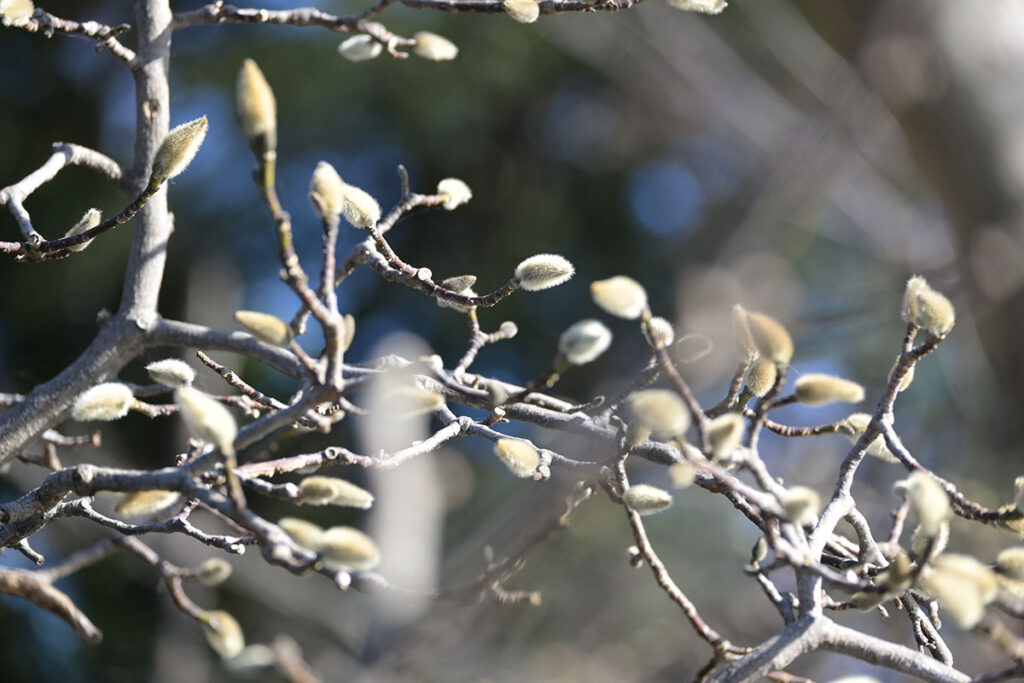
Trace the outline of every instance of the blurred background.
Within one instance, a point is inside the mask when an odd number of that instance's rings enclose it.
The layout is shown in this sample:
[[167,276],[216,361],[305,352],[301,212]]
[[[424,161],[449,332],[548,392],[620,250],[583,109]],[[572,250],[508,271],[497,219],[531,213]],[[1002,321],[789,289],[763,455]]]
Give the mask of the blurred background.
[[[1024,6],[1009,0],[962,0],[958,2],[737,0],[718,18],[685,13],[651,0],[627,12],[551,16],[525,27],[503,16],[455,15],[391,8],[380,18],[399,35],[427,29],[450,37],[462,50],[454,63],[388,59],[352,64],[335,52],[344,36],[321,29],[238,25],[193,28],[175,34],[171,69],[172,125],[206,114],[211,132],[195,163],[170,188],[176,222],[161,305],[163,315],[230,329],[238,307],[291,317],[297,302],[279,279],[270,221],[249,176],[254,162],[233,115],[234,78],[245,56],[258,61],[279,98],[279,186],[306,269],[318,273],[319,225],[306,197],[310,173],[321,158],[388,207],[400,196],[396,165],[408,167],[413,189],[429,193],[447,175],[467,180],[475,198],[456,212],[430,211],[407,217],[389,236],[400,256],[442,278],[472,272],[482,293],[503,284],[520,260],[538,252],[560,253],[576,264],[577,278],[551,291],[517,294],[479,316],[487,331],[510,319],[519,325],[519,337],[483,350],[473,370],[522,383],[547,367],[562,329],[580,318],[599,317],[616,332],[612,350],[591,366],[568,373],[555,392],[578,401],[617,391],[648,361],[637,326],[606,317],[589,301],[588,282],[616,274],[632,275],[647,286],[655,312],[714,343],[713,352],[682,368],[706,405],[721,399],[733,370],[728,314],[737,302],[784,320],[798,342],[794,372],[833,372],[865,384],[869,398],[861,408],[785,408],[777,420],[812,425],[873,408],[901,342],[900,301],[906,278],[920,272],[957,304],[957,327],[897,403],[897,427],[913,454],[983,505],[1006,504],[1022,467],[1024,271],[1024,41]],[[218,589],[189,588],[198,604],[236,614],[252,643],[293,636],[313,669],[330,681],[674,681],[690,679],[711,654],[648,574],[628,566],[626,548],[633,542],[622,511],[599,496],[581,506],[570,528],[534,550],[506,589],[541,591],[542,605],[410,600],[338,591],[317,576],[301,578],[267,566],[255,551],[232,559],[236,574]],[[366,526],[386,549],[382,573],[405,586],[468,586],[486,567],[485,548],[501,559],[557,517],[570,482],[559,472],[549,484],[513,480],[484,441],[464,440],[387,476],[334,469],[378,494],[377,512],[300,511],[314,522]],[[206,647],[197,624],[175,610],[149,570],[132,557],[116,556],[60,583],[106,634],[101,646],[85,647],[62,622],[16,599],[0,599],[0,633],[6,681],[277,680],[273,675],[231,671]],[[56,139],[88,145],[130,164],[134,131],[134,92],[127,71],[88,41],[3,30],[0,41],[0,185],[11,184],[42,164]],[[0,263],[6,296],[0,312],[0,391],[26,392],[70,363],[95,334],[96,315],[117,306],[130,231],[119,229],[76,258],[35,265]],[[755,645],[780,628],[780,619],[743,571],[754,529],[720,497],[686,489],[669,511],[648,519],[652,542],[707,621],[735,643]],[[368,359],[394,333],[413,333],[452,366],[469,339],[465,317],[361,271],[339,289],[340,304],[359,321],[350,360]],[[140,467],[167,466],[186,443],[175,419],[152,421],[135,415],[103,429],[104,447],[67,454],[63,460]],[[37,227],[48,237],[62,234],[90,206],[113,215],[126,200],[87,171],[71,168],[27,201]],[[767,437],[762,452],[774,473],[827,495],[848,444],[838,436],[798,441]],[[880,537],[887,534],[897,468],[873,460],[862,467],[854,492]],[[54,562],[103,534],[84,520],[66,520],[49,527],[32,542]],[[790,671],[820,680],[861,672],[892,682],[906,679],[843,657],[819,653],[799,660]],[[132,20],[128,2],[63,0],[42,5],[57,16],[113,24]],[[955,521],[950,549],[990,560],[1015,537]],[[347,421],[330,441],[310,436],[279,445],[279,453],[308,452],[334,442],[369,453],[374,433]],[[263,391],[286,399],[296,388],[286,377],[230,354],[213,354]],[[992,669],[1000,654],[945,627],[959,665],[972,673]],[[843,615],[839,620],[906,644],[913,640],[899,612],[884,620],[877,614]],[[183,538],[146,538],[171,561],[186,566],[210,556],[207,547]],[[43,479],[41,469],[17,463],[0,480],[0,496],[12,499]],[[587,445],[557,434],[507,426],[570,457],[587,457]],[[631,479],[667,487],[665,471],[631,462]],[[362,12],[366,5],[323,0],[317,7],[340,14]],[[273,520],[295,509],[259,499],[253,506]],[[142,365],[166,354],[155,353],[126,368],[123,379],[143,382]],[[4,213],[0,239],[19,239],[16,223]],[[198,385],[224,391],[207,370]],[[322,340],[311,331],[302,343],[314,352]],[[362,236],[343,232],[342,254]],[[25,567],[24,559],[8,551],[2,563]]]

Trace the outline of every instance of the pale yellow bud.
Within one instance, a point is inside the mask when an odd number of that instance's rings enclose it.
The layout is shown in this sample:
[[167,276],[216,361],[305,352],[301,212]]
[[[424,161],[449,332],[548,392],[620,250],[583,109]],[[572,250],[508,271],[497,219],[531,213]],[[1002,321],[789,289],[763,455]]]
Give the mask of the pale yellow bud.
[[232,659],[241,653],[245,647],[245,641],[244,634],[237,620],[230,614],[221,610],[217,610],[204,613],[203,632],[208,644],[222,659]]
[[940,606],[960,628],[968,629],[976,625],[983,618],[985,606],[997,596],[999,588],[998,580],[992,571],[973,558],[965,555],[943,554],[934,559],[931,565],[925,567],[918,582],[918,588],[929,597],[938,600]]
[[343,351],[348,351],[353,341],[356,328],[356,322],[354,318],[351,314],[345,314],[343,317],[344,331],[342,347],[343,347]]
[[868,612],[872,611],[891,598],[884,592],[857,592],[850,596],[848,603],[855,610],[862,612]]
[[476,282],[478,278],[474,275],[468,274],[466,275],[456,276],[447,278],[440,283],[442,287],[451,291],[461,294],[470,289]]
[[914,577],[914,573],[910,557],[901,547],[892,559],[889,568],[879,575],[880,582],[884,583],[889,591],[899,594],[911,587]]
[[794,392],[798,401],[806,405],[815,406],[823,405],[835,402],[844,402],[855,403],[864,400],[864,388],[855,382],[825,374],[817,373],[810,373],[802,376],[796,381]]
[[227,455],[232,455],[234,451],[233,443],[237,433],[237,423],[228,409],[212,397],[190,387],[181,387],[176,390],[176,402],[192,436],[215,446]]
[[341,215],[345,200],[345,184],[332,165],[325,161],[319,161],[311,178],[310,189],[310,194],[315,195],[314,208],[323,212],[322,217]]
[[615,276],[607,279],[592,282],[590,287],[592,297],[595,303],[607,312],[615,316],[627,319],[638,319],[647,308],[647,293],[641,284],[633,279],[626,276]]
[[706,427],[706,433],[712,449],[712,453],[715,460],[729,456],[735,450],[740,446],[745,430],[745,422],[742,416],[736,413],[726,413],[710,421]]
[[247,138],[254,140],[262,137],[268,149],[274,149],[276,145],[277,122],[276,101],[274,94],[262,71],[254,60],[246,58],[243,62],[236,81],[236,105],[237,115],[242,129]]
[[541,462],[540,454],[531,444],[523,440],[510,438],[502,438],[495,443],[494,452],[514,475],[521,478],[533,478]]
[[144,367],[152,379],[156,382],[173,388],[177,388],[191,385],[195,377],[195,371],[186,363],[178,359],[170,358],[153,362]]
[[[99,225],[101,221],[102,215],[98,209],[92,208],[85,212],[81,219],[71,228],[65,233],[64,237],[71,237],[87,231]],[[92,240],[91,239],[84,242],[67,247],[74,252],[81,252],[90,245]]]
[[196,568],[195,573],[197,580],[205,586],[215,586],[220,584],[227,580],[231,575],[232,571],[232,565],[224,559],[217,557],[207,559]]
[[387,405],[397,419],[405,419],[424,414],[430,413],[445,405],[445,400],[442,395],[415,387],[400,387],[387,395]]
[[369,36],[364,34],[360,34],[346,39],[338,46],[338,51],[341,56],[350,61],[355,62],[367,61],[378,57],[382,52],[383,48],[382,44]]
[[724,0],[667,0],[669,5],[678,9],[685,11],[713,15],[721,13],[729,4]]
[[672,503],[672,497],[670,493],[659,488],[645,484],[638,484],[628,488],[623,495],[623,500],[630,509],[641,515],[650,515],[668,508]]
[[320,526],[306,520],[292,517],[287,517],[279,519],[277,525],[286,533],[299,545],[314,551],[319,552],[322,545],[322,539],[324,531]]
[[468,185],[463,181],[457,178],[445,178],[438,183],[437,192],[443,199],[443,205],[445,209],[450,211],[464,204],[468,203],[472,197],[472,192]]
[[341,214],[352,226],[362,229],[375,226],[381,216],[381,209],[378,203],[370,194],[359,188],[345,183],[343,193],[344,199],[341,209]]
[[697,470],[693,464],[686,462],[673,464],[668,470],[669,479],[673,487],[681,489],[689,487],[696,480]]
[[413,38],[415,42],[413,53],[422,58],[434,61],[446,61],[455,59],[459,51],[456,45],[442,36],[426,31],[421,31],[414,34]]
[[628,400],[634,421],[647,428],[656,439],[670,439],[680,435],[690,426],[691,415],[681,397],[671,390],[659,389],[649,389],[637,392],[631,395]]
[[[837,432],[843,434],[849,438],[852,443],[856,443],[872,420],[872,416],[866,413],[853,413],[838,425]],[[898,458],[893,454],[885,443],[883,435],[879,434],[868,446],[866,450],[867,454],[892,463],[899,463]]]
[[732,312],[732,325],[734,348],[737,358],[741,363],[746,364],[751,362],[758,357],[758,350],[749,327],[748,312],[742,305],[736,303]]
[[594,319],[586,319],[575,323],[565,330],[559,338],[558,348],[561,355],[572,365],[583,365],[591,362],[600,356],[610,346],[612,339],[612,333],[603,323]]
[[175,504],[180,498],[180,494],[174,491],[154,490],[148,490],[126,494],[114,509],[117,514],[130,518],[151,516]]
[[669,321],[662,317],[652,317],[646,324],[641,327],[643,334],[649,345],[654,349],[656,346],[667,347],[673,343],[674,339],[674,330],[672,325]]
[[512,321],[503,321],[499,328],[499,333],[506,339],[511,339],[518,335],[518,326]]
[[910,541],[910,547],[916,558],[923,560],[926,552],[930,545],[932,548],[931,557],[941,553],[946,549],[949,539],[950,527],[948,521],[944,521],[939,524],[937,533],[931,534],[926,533],[926,530],[920,525],[916,526]]
[[169,132],[160,146],[154,158],[151,179],[151,184],[159,184],[175,177],[184,171],[194,158],[202,144],[208,129],[208,119],[204,116],[198,119],[181,124]]
[[789,521],[798,526],[807,526],[815,523],[821,504],[820,497],[817,492],[808,487],[796,486],[785,491],[780,497],[780,501]]
[[367,509],[371,507],[374,501],[374,497],[371,493],[352,483],[342,479],[323,476],[312,476],[306,478],[300,483],[297,503],[311,505],[334,505]]
[[1024,512],[1024,476],[1014,478],[1015,495],[1014,504],[1016,509],[1021,512]]
[[550,254],[538,254],[522,261],[515,270],[515,276],[523,290],[530,291],[537,291],[547,289],[562,284],[570,279],[574,273],[574,267],[569,261],[560,255]]
[[770,360],[762,359],[754,362],[747,374],[746,381],[746,387],[754,396],[763,397],[773,388],[778,377],[778,371],[776,363]]
[[365,571],[373,569],[380,561],[379,551],[373,541],[364,533],[351,527],[343,526],[336,526],[324,531],[322,540],[321,555],[328,566],[356,571]]
[[997,569],[1001,574],[1018,581],[1024,581],[1024,546],[1018,546],[1003,550],[997,555],[996,562]]
[[266,343],[277,346],[287,346],[293,338],[293,331],[287,322],[273,315],[255,311],[239,310],[234,313],[235,320],[255,337]]
[[754,342],[761,356],[784,366],[789,364],[794,353],[793,341],[785,327],[775,319],[762,313],[752,312],[747,312],[747,322]]
[[77,398],[72,407],[71,415],[74,420],[82,422],[89,421],[112,421],[125,417],[135,400],[131,389],[122,383],[112,382],[97,385],[86,391]]
[[540,8],[539,3],[535,0],[505,0],[502,4],[504,10],[512,19],[519,23],[533,23],[538,19],[540,12]]
[[905,322],[916,325],[933,337],[944,337],[953,327],[955,323],[955,310],[949,299],[931,287],[922,276],[913,276],[908,280],[904,295],[901,312],[901,316]]
[[934,536],[938,534],[940,525],[952,516],[952,511],[947,494],[940,484],[928,472],[916,471],[905,480],[905,486],[911,509],[919,523],[923,534]]
[[0,0],[0,19],[5,26],[14,27],[21,27],[26,25],[33,15],[35,8],[32,0]]

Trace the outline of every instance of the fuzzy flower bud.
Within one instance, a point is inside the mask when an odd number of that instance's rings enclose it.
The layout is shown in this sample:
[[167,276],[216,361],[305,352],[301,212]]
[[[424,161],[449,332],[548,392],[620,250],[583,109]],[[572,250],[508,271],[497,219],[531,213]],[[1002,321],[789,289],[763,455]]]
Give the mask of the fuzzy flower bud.
[[953,327],[955,323],[955,310],[949,299],[931,287],[922,276],[913,276],[908,280],[904,295],[901,311],[901,317],[906,322],[916,325],[933,337],[944,337]]
[[918,471],[910,475],[904,482],[907,498],[924,534],[933,537],[938,534],[941,524],[952,516],[952,511],[947,493],[929,473]]
[[538,19],[540,12],[540,8],[539,3],[535,0],[504,0],[502,6],[506,13],[514,20],[519,23],[533,23]]
[[311,550],[318,552],[322,545],[323,529],[319,526],[311,522],[299,518],[289,517],[284,517],[277,521],[278,526],[286,533],[299,545]]
[[721,13],[729,4],[724,0],[668,0],[668,5],[684,11],[713,15]]
[[729,455],[740,446],[744,434],[745,424],[743,417],[736,413],[726,413],[710,421],[706,428],[707,435],[712,449],[713,458],[717,460]]
[[1024,546],[1018,546],[1003,550],[996,556],[996,566],[999,573],[1012,579],[1024,582]]
[[789,364],[794,353],[794,347],[792,339],[785,327],[775,319],[762,313],[754,312],[747,312],[746,319],[752,338],[760,356],[771,360],[784,366]]
[[[71,237],[87,231],[99,225],[101,221],[102,215],[98,209],[92,208],[87,210],[79,221],[65,233],[64,237]],[[92,240],[91,239],[84,242],[67,247],[74,252],[80,252],[88,247]]]
[[415,44],[412,51],[419,57],[433,61],[446,61],[455,59],[459,51],[456,45],[442,36],[426,31],[421,31],[414,34]]
[[494,452],[514,475],[521,478],[533,478],[541,462],[540,453],[529,443],[520,439],[502,438],[495,443]]
[[670,346],[674,340],[674,330],[672,325],[669,321],[662,317],[653,317],[641,328],[645,338],[650,346],[654,348],[658,346],[665,347]]
[[550,254],[538,254],[522,261],[515,270],[515,278],[519,281],[521,288],[527,291],[537,291],[547,289],[562,284],[570,279],[574,273],[574,267],[569,261],[560,255]]
[[[848,437],[851,443],[856,443],[867,428],[873,417],[866,413],[854,413],[849,416],[838,425],[837,432]],[[898,458],[893,454],[885,443],[883,435],[879,434],[868,446],[866,452],[867,454],[892,463],[899,463]]]
[[364,489],[343,479],[323,476],[312,476],[305,479],[300,483],[298,503],[310,505],[325,505],[330,504],[347,507],[353,507],[363,509],[369,509],[374,501],[374,496]]
[[855,403],[864,400],[864,390],[862,386],[854,382],[826,374],[810,373],[802,376],[796,381],[794,393],[799,402],[811,406],[818,406],[836,402],[844,402]]
[[511,339],[518,335],[518,327],[515,322],[506,320],[502,322],[499,328],[499,333],[506,339]]
[[287,346],[293,338],[292,328],[283,320],[273,315],[254,311],[240,310],[235,312],[234,316],[237,322],[258,339],[266,343],[276,346]]
[[758,350],[750,330],[747,311],[741,304],[737,304],[733,307],[732,316],[732,328],[735,353],[740,363],[748,364],[758,357]]
[[33,2],[30,0],[0,0],[0,19],[4,26],[15,27],[21,27],[27,25],[33,14],[35,9]]
[[89,421],[112,421],[122,418],[127,414],[134,401],[134,397],[130,388],[123,384],[115,382],[98,384],[77,397],[70,414],[74,420],[82,422]]
[[753,364],[748,372],[746,379],[746,387],[754,396],[763,397],[771,390],[777,380],[778,374],[777,366],[773,361],[762,359],[757,361]]
[[641,284],[633,279],[626,276],[616,276],[607,279],[592,282],[590,287],[593,300],[600,307],[612,315],[626,319],[637,319],[643,314],[647,307],[647,293]]
[[170,358],[153,362],[145,366],[149,376],[156,382],[174,388],[178,388],[191,385],[195,377],[195,373],[191,366],[179,359]]
[[789,521],[798,526],[805,526],[815,523],[820,507],[820,498],[817,492],[808,487],[796,486],[785,491],[781,497],[780,501]]
[[276,146],[277,120],[275,96],[263,73],[255,61],[247,58],[243,62],[236,81],[236,107],[238,119],[244,134],[252,141],[262,138],[265,142],[267,148],[273,150]]
[[233,416],[223,404],[203,393],[190,387],[181,387],[176,390],[176,402],[192,436],[215,446],[225,454],[230,455],[234,453],[233,443],[237,433],[237,424]]
[[344,333],[342,343],[343,351],[348,351],[354,339],[354,335],[356,330],[356,322],[354,317],[350,314],[345,314],[342,319],[344,326]]
[[325,161],[319,161],[311,178],[310,189],[310,194],[313,199],[314,208],[324,217],[339,215],[342,211],[345,199],[345,184],[332,165]]
[[348,38],[341,43],[338,47],[339,54],[346,59],[353,62],[358,62],[370,60],[379,56],[382,52],[383,47],[381,43],[375,40],[368,35],[360,34]]
[[649,389],[633,393],[628,400],[629,406],[635,422],[649,430],[655,439],[668,439],[681,435],[690,426],[691,416],[682,399],[674,391],[663,389]]
[[[910,365],[899,386],[896,392],[902,392],[910,386],[914,378],[916,365]],[[894,374],[899,363],[899,359],[897,359],[890,371],[890,378]]]
[[983,618],[985,606],[995,598],[999,589],[998,579],[992,571],[970,556],[953,554],[943,554],[934,559],[933,563],[925,568],[920,577],[918,587],[923,593],[939,602],[940,606],[949,616],[956,625],[964,629],[972,628]]
[[949,540],[950,528],[948,521],[944,521],[939,524],[937,533],[928,534],[920,524],[916,526],[911,536],[910,543],[910,547],[915,556],[920,560],[923,560],[926,552],[931,548],[929,558],[937,555],[941,553],[946,549]]
[[126,494],[115,507],[115,512],[122,516],[130,518],[151,516],[175,504],[181,498],[177,492],[160,490],[148,490]]
[[344,526],[337,526],[324,530],[321,549],[321,554],[327,566],[358,571],[365,571],[373,569],[380,561],[379,551],[370,537],[355,528]]
[[1015,478],[1014,483],[1015,493],[1014,506],[1019,512],[1024,512],[1024,476]]
[[457,178],[445,178],[438,183],[437,192],[443,199],[443,205],[445,209],[451,211],[461,205],[468,203],[472,197],[472,192],[468,185],[463,181]]
[[341,208],[341,215],[354,227],[363,229],[375,226],[381,216],[381,209],[378,203],[370,194],[359,188],[345,183],[343,191],[344,201]]
[[202,144],[208,129],[208,119],[204,116],[198,119],[181,124],[169,132],[157,151],[153,163],[150,185],[158,185],[181,174],[192,161]]
[[215,610],[204,613],[203,632],[208,644],[222,659],[232,659],[241,653],[245,648],[244,634],[237,620],[230,614],[221,610]]
[[201,563],[195,570],[195,575],[199,582],[206,586],[215,586],[221,584],[229,578],[232,572],[232,567],[230,563],[223,559],[218,557],[212,557]]
[[389,407],[397,419],[406,419],[416,416],[431,413],[445,404],[444,397],[440,394],[415,387],[400,387],[387,396]]
[[612,339],[612,333],[603,323],[594,319],[586,319],[575,323],[565,330],[559,338],[558,348],[561,355],[572,365],[583,365],[591,362],[597,358],[610,346]]
[[696,480],[697,470],[695,466],[688,462],[680,462],[669,467],[668,472],[669,479],[673,487],[681,489],[689,487]]
[[645,484],[637,484],[628,488],[623,495],[623,500],[630,509],[644,516],[664,510],[672,504],[672,497],[670,493],[659,488]]

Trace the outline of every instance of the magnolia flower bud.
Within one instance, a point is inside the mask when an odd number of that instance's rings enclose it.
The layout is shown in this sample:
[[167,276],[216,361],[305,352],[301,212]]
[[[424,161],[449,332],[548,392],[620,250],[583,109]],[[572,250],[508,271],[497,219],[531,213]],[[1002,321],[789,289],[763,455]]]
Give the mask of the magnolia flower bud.
[[691,12],[713,15],[719,14],[727,7],[728,3],[724,0],[668,0],[669,5],[678,9]]
[[144,366],[153,381],[173,388],[177,388],[191,385],[195,377],[195,373],[191,366],[178,359],[170,358],[153,362]]
[[518,327],[514,321],[503,321],[499,328],[499,333],[506,339],[511,339],[518,335]]
[[669,321],[662,317],[652,317],[646,324],[641,327],[644,336],[648,343],[652,348],[656,348],[657,346],[666,347],[670,346],[674,340],[674,330],[672,325]]
[[442,395],[415,387],[400,387],[387,396],[388,404],[396,418],[405,419],[424,414],[431,413],[446,404]]
[[798,526],[807,526],[815,523],[820,507],[820,498],[817,492],[807,486],[796,486],[786,490],[779,498],[788,520]]
[[15,27],[21,27],[27,25],[33,14],[35,9],[33,2],[30,0],[0,0],[0,18],[4,26]]
[[237,620],[230,614],[221,610],[216,610],[204,613],[203,632],[208,644],[222,659],[230,659],[240,654],[245,648],[244,634]]
[[463,181],[457,178],[445,178],[438,183],[437,189],[437,193],[442,196],[444,208],[450,211],[461,205],[466,204],[473,197],[472,192],[468,185]]
[[122,418],[127,414],[135,399],[130,388],[123,384],[115,382],[98,384],[80,395],[73,404],[71,415],[74,420],[82,422],[87,421],[112,421]]
[[344,326],[344,333],[342,343],[343,351],[348,351],[353,341],[356,328],[356,322],[354,318],[351,314],[345,314],[342,319]]
[[747,374],[746,381],[746,387],[754,396],[763,397],[773,388],[778,376],[778,372],[777,365],[772,360],[762,359],[754,362]]
[[173,491],[155,490],[148,490],[126,494],[115,507],[115,513],[130,518],[151,516],[175,504],[180,498],[179,493]]
[[196,438],[214,445],[225,454],[230,455],[234,453],[233,443],[237,433],[237,425],[235,419],[227,408],[212,397],[190,387],[181,387],[176,390],[176,400],[190,433]]
[[748,364],[758,357],[758,350],[750,330],[747,310],[739,304],[733,306],[732,317],[732,327],[735,353],[741,364]]
[[539,3],[535,0],[504,0],[502,6],[506,13],[514,20],[519,23],[533,23],[538,19],[540,12],[540,8]]
[[223,559],[218,557],[214,557],[206,560],[199,565],[194,572],[199,582],[206,586],[215,586],[221,584],[229,578],[232,572],[232,567],[230,563]]
[[368,35],[360,34],[348,38],[341,43],[338,47],[339,54],[346,59],[353,62],[358,62],[370,60],[379,56],[382,52],[383,47],[381,43],[375,40]]
[[364,533],[351,527],[343,526],[337,526],[324,530],[322,542],[321,554],[326,564],[331,567],[358,571],[365,571],[373,569],[380,561],[379,551],[373,541]]
[[514,475],[521,478],[533,478],[541,462],[540,453],[529,443],[521,439],[503,438],[495,442],[494,452]]
[[451,291],[461,294],[472,287],[476,282],[478,278],[474,275],[468,274],[466,275],[456,276],[447,278],[440,283],[442,287]]
[[691,416],[682,399],[673,391],[662,389],[649,389],[633,393],[628,400],[629,406],[636,422],[650,430],[655,439],[668,439],[681,435],[690,426]]
[[311,505],[324,505],[331,504],[341,506],[369,509],[374,501],[374,496],[369,492],[354,484],[342,479],[323,476],[312,476],[305,479],[300,483],[297,503]]
[[623,500],[630,509],[644,516],[661,511],[669,507],[673,500],[670,493],[659,488],[644,484],[638,484],[628,488],[623,495]]
[[693,484],[696,478],[697,470],[695,466],[688,462],[681,462],[670,466],[668,470],[669,479],[673,487],[681,489],[686,488]]
[[908,280],[904,295],[901,311],[901,317],[905,322],[916,325],[933,337],[944,337],[953,327],[955,323],[955,310],[949,299],[931,287],[922,276],[913,276]]
[[928,472],[918,471],[910,475],[904,482],[907,498],[924,534],[934,537],[938,534],[940,525],[952,516],[952,511],[947,493]]
[[277,121],[275,96],[263,73],[254,60],[246,58],[243,62],[236,81],[236,108],[239,121],[244,134],[252,141],[262,137],[268,149],[274,149],[276,145]]
[[848,603],[852,609],[862,612],[868,612],[872,611],[891,598],[884,592],[857,592],[850,596]]
[[825,405],[834,402],[846,402],[855,403],[864,400],[864,390],[862,386],[854,382],[826,374],[816,373],[810,373],[802,376],[796,381],[794,393],[798,402],[811,406]]
[[948,521],[944,521],[939,524],[937,533],[926,533],[924,528],[920,524],[916,526],[911,536],[910,543],[910,547],[915,556],[920,560],[924,560],[926,552],[931,548],[929,555],[929,559],[941,553],[946,549],[949,539],[950,527]]
[[[87,231],[99,225],[101,221],[102,215],[98,209],[92,208],[87,210],[79,221],[65,233],[64,237],[71,237]],[[92,240],[91,239],[84,242],[67,247],[74,252],[80,252],[88,247]]]
[[[852,443],[856,443],[872,421],[872,416],[866,413],[853,413],[837,425],[837,433],[843,434],[849,438]],[[868,446],[866,450],[867,454],[892,463],[898,463],[899,459],[893,454],[885,443],[883,435],[879,434]]]
[[234,313],[235,320],[255,337],[264,342],[276,346],[287,346],[293,338],[293,332],[290,326],[283,320],[273,315],[254,311],[240,310]]
[[341,214],[353,227],[363,229],[375,226],[381,216],[381,210],[379,204],[370,194],[359,188],[345,183],[343,193],[344,201],[341,207]]
[[345,184],[332,165],[325,161],[319,161],[311,178],[310,189],[311,196],[315,196],[314,207],[318,212],[322,211],[322,218],[340,215],[345,201]]
[[627,319],[635,319],[640,317],[647,308],[647,295],[645,289],[635,280],[626,276],[615,276],[607,279],[592,282],[590,287],[592,297],[595,303],[607,312],[615,316]]
[[442,36],[426,31],[421,31],[414,34],[415,44],[412,51],[419,57],[433,61],[446,61],[455,59],[459,51],[456,45]]
[[[915,375],[916,364],[910,365],[899,386],[896,392],[902,392],[909,387],[913,380]],[[897,359],[893,365],[889,374],[891,378],[899,364],[899,359]]]
[[939,602],[940,606],[959,627],[966,629],[973,628],[981,619],[984,614],[985,605],[992,601],[998,593],[999,585],[998,580],[992,571],[973,558],[965,555],[944,554],[935,558],[931,564],[924,567],[918,582],[918,587],[923,593]]
[[318,552],[322,545],[323,529],[319,526],[306,520],[292,517],[280,518],[277,523],[280,528],[291,537],[293,541],[299,545],[311,550]]
[[996,556],[996,566],[998,571],[1005,576],[1015,580],[1024,582],[1024,546],[1018,546],[1003,550]]
[[591,362],[597,358],[610,346],[612,339],[612,333],[603,323],[594,319],[586,319],[575,323],[565,330],[559,338],[558,348],[561,355],[572,365],[583,365]]
[[756,346],[760,356],[772,360],[781,365],[785,366],[789,364],[794,353],[794,346],[791,337],[783,325],[773,318],[762,313],[754,312],[747,312],[747,322],[753,341]]
[[157,185],[175,177],[185,170],[195,156],[202,144],[208,128],[207,117],[203,117],[181,124],[169,132],[158,149],[154,158],[150,184]]
[[892,560],[887,570],[879,574],[879,581],[887,586],[889,591],[896,593],[901,593],[911,587],[913,581],[915,577],[913,567],[910,558],[904,549],[899,548]]
[[706,431],[712,450],[713,458],[717,460],[729,455],[740,446],[744,433],[745,423],[743,417],[736,413],[726,413],[710,421],[706,427]]
[[574,267],[568,260],[561,256],[553,254],[538,254],[522,261],[515,270],[515,277],[519,282],[521,288],[527,291],[535,291],[547,289],[561,284],[569,280],[574,275]]

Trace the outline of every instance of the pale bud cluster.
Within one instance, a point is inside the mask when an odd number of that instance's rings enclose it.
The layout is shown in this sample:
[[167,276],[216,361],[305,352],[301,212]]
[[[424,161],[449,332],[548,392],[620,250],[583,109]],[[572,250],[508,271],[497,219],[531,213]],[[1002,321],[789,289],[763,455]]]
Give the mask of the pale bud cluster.
[[363,532],[349,526],[336,526],[325,530],[313,523],[297,518],[287,517],[278,520],[278,526],[288,534],[298,545],[318,553],[327,566],[337,569],[357,571],[368,571],[379,564],[380,558],[379,551],[372,539]]

